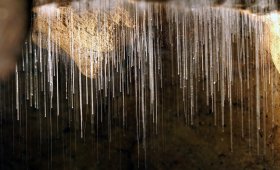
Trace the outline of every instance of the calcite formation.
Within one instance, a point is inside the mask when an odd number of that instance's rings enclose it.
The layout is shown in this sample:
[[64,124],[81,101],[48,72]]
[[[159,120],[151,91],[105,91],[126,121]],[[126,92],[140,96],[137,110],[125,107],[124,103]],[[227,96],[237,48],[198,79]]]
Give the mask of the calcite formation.
[[[79,10],[70,5],[64,6],[63,5],[58,7],[54,5],[55,6],[45,6],[37,7],[33,10],[36,15],[34,19],[32,38],[36,44],[48,49],[52,50],[49,45],[54,43],[60,47],[64,52],[74,60],[82,74],[88,77],[95,77],[97,71],[102,60],[102,56],[106,53],[113,51],[118,43],[117,31],[129,29],[133,28],[134,25],[127,10],[117,7],[107,10]],[[90,57],[94,54],[98,54],[94,57]]]
[[[114,8],[105,10],[104,9],[84,10],[78,10],[69,5],[60,4],[60,6],[54,6],[53,8],[42,6],[37,7],[33,10],[36,15],[33,24],[33,32],[32,36],[33,40],[37,45],[41,45],[42,47],[51,49],[48,41],[56,44],[69,56],[74,60],[82,74],[88,77],[94,78],[98,72],[99,66],[102,61],[104,55],[116,49],[119,44],[120,35],[116,33],[126,30],[132,30],[134,27],[133,19],[128,11],[123,8],[115,6]],[[249,14],[251,20],[261,19],[266,23],[265,30],[266,34],[264,36],[265,45],[264,49],[270,54],[278,71],[280,71],[280,52],[279,48],[280,38],[280,25],[279,14],[275,13],[266,16],[258,17],[254,14]],[[240,13],[247,13],[250,11],[244,10]],[[92,57],[93,53],[98,54]],[[235,11],[239,9],[231,9]]]

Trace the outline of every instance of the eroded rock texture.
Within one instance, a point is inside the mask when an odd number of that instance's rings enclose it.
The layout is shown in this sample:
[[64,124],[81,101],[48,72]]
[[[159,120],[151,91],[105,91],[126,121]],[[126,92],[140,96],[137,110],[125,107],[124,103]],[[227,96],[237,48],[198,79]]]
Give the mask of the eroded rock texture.
[[[118,32],[133,28],[133,23],[127,11],[121,8],[115,7],[109,10],[105,10],[98,9],[82,11],[75,9],[71,6],[47,7],[42,7],[34,8],[34,13],[38,16],[34,17],[32,38],[35,43],[40,46],[40,45],[44,48],[52,50],[49,44],[54,43],[73,59],[83,74],[88,77],[94,77],[98,69],[98,65],[102,62],[103,54],[114,50],[118,45],[119,39]],[[97,54],[92,60],[93,53]],[[91,72],[91,65],[93,65],[93,72]]]

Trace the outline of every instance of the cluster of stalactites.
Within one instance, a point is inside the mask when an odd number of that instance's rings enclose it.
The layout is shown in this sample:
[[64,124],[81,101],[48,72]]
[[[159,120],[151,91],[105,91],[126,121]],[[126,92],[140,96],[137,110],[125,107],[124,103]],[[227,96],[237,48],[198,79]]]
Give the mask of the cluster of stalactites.
[[[48,9],[44,14],[44,8],[34,10],[37,15],[34,21],[33,41],[37,44],[39,48],[29,47],[27,44],[22,66],[17,71],[24,70],[24,79],[17,75],[17,110],[21,110],[19,96],[23,92],[32,105],[47,115],[45,107],[53,107],[52,102],[57,100],[56,107],[57,114],[63,113],[59,105],[65,98],[71,110],[78,107],[77,114],[79,113],[81,136],[84,137],[84,105],[90,105],[90,109],[93,116],[97,116],[96,121],[102,121],[97,105],[108,99],[108,111],[116,96],[120,97],[123,109],[121,114],[124,127],[127,122],[126,97],[132,93],[135,98],[135,113],[138,144],[142,136],[145,150],[146,127],[149,121],[157,127],[159,116],[159,105],[163,103],[162,91],[163,87],[163,64],[161,42],[165,40],[170,50],[169,56],[176,66],[175,76],[179,76],[179,86],[177,90],[183,92],[178,97],[178,105],[182,104],[184,117],[187,124],[194,125],[200,102],[197,97],[203,93],[198,90],[203,83],[203,92],[207,101],[207,106],[211,108],[214,118],[214,124],[224,129],[227,122],[230,133],[231,149],[233,150],[234,137],[233,106],[234,96],[238,94],[241,102],[241,115],[242,137],[249,136],[249,146],[253,145],[252,139],[256,138],[257,150],[260,154],[260,132],[263,131],[266,137],[266,123],[262,113],[273,114],[266,98],[262,99],[261,95],[269,95],[265,92],[272,86],[269,69],[270,53],[277,48],[269,45],[278,39],[268,39],[272,36],[278,36],[269,26],[269,17],[256,15],[246,11],[236,10],[226,7],[229,1],[223,3],[224,7],[203,6],[194,8],[182,5],[159,4],[138,2],[134,3],[123,3],[119,2],[121,12],[114,9],[95,11],[86,8],[76,13],[75,9],[79,9],[82,5],[54,7],[55,15],[51,17]],[[64,78],[65,82],[60,81],[59,63],[60,51],[64,51],[72,60],[71,64],[67,65]],[[107,9],[110,0],[98,0],[103,9]],[[61,96],[59,85],[64,85],[66,96]],[[44,93],[44,102],[38,102],[40,93]],[[245,108],[250,108],[250,116],[245,115]],[[43,55],[42,47],[47,49],[47,55]],[[22,82],[26,84],[23,90],[19,86]],[[81,72],[76,73],[74,62]],[[127,12],[132,4],[134,11]],[[45,103],[41,108],[37,105],[41,103]],[[82,75],[92,78],[86,80]],[[165,36],[159,36],[164,30]],[[200,3],[210,2],[205,0]],[[132,89],[130,84],[135,85]],[[237,52],[233,53],[236,47]],[[235,82],[239,82],[237,87]],[[243,106],[248,102],[248,106]]]

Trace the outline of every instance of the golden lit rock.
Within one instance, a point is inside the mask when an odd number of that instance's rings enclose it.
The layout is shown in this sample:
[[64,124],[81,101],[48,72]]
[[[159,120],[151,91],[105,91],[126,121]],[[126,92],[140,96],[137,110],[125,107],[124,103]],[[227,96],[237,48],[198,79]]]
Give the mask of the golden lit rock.
[[280,15],[277,13],[273,13],[269,15],[268,14],[269,36],[269,45],[271,56],[275,66],[279,73],[280,71]]
[[[98,63],[102,62],[102,55],[114,50],[118,41],[118,37],[116,37],[116,29],[125,29],[133,27],[133,23],[127,11],[121,8],[115,7],[112,9],[104,11],[100,10],[91,10],[79,11],[75,9],[70,5],[66,6],[48,5],[34,8],[35,14],[32,39],[38,46],[41,39],[46,41],[41,43],[43,48],[48,48],[50,42],[46,42],[48,40],[56,44],[73,59],[83,74],[88,77],[94,77],[98,69]],[[93,57],[94,61],[91,61],[90,55],[97,52],[99,57]],[[93,73],[91,73],[91,64],[93,64]]]

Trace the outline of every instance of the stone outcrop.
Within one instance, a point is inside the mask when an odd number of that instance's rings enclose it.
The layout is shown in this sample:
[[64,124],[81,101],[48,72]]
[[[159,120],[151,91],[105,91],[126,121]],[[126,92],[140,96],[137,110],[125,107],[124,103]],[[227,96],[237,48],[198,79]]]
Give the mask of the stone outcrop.
[[[102,62],[102,54],[113,51],[118,41],[118,37],[116,35],[117,29],[131,29],[134,25],[127,11],[121,8],[116,7],[108,11],[96,10],[79,11],[68,5],[69,6],[38,7],[33,10],[36,15],[33,24],[33,28],[32,39],[37,45],[41,44],[43,48],[48,48],[48,40],[52,43],[58,44],[61,49],[73,59],[83,74],[88,77],[94,77],[98,68],[99,63]],[[98,57],[94,57],[92,62],[91,57],[92,53],[98,53]],[[91,73],[91,64],[93,64],[93,73]]]

